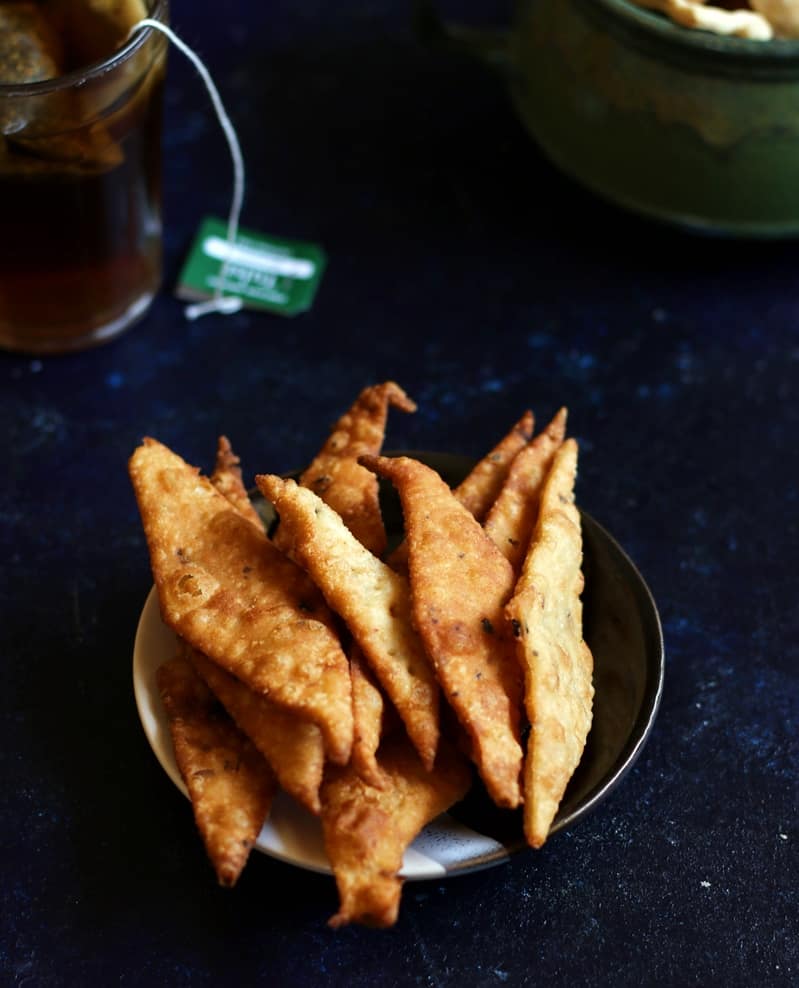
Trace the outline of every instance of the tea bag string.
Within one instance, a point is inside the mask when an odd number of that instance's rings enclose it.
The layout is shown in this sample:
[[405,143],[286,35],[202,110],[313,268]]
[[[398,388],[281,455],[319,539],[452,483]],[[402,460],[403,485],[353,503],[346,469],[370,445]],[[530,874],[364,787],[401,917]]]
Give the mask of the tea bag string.
[[[227,241],[233,245],[237,236],[245,189],[244,161],[238,137],[211,75],[200,57],[169,27],[157,20],[150,18],[143,18],[132,27],[128,35],[129,39],[135,32],[148,27],[164,34],[172,44],[191,61],[205,85],[220,124],[228,143],[233,166],[233,191],[227,226]],[[240,297],[222,295],[228,261],[223,261],[213,298],[203,302],[189,305],[184,310],[186,317],[192,320],[209,313],[231,314],[242,308],[243,303]]]

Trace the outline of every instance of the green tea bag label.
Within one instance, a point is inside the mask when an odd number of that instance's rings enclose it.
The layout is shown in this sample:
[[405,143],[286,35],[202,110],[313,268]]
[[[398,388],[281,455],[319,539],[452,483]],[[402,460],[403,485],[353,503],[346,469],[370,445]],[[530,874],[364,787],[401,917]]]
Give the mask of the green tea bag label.
[[326,264],[325,252],[317,245],[263,235],[255,231],[240,228],[234,243],[227,240],[227,225],[219,219],[208,217],[203,221],[179,278],[176,294],[179,298],[195,301],[210,299],[220,291],[223,296],[236,296],[249,308],[265,310],[285,315],[294,315],[310,309]]

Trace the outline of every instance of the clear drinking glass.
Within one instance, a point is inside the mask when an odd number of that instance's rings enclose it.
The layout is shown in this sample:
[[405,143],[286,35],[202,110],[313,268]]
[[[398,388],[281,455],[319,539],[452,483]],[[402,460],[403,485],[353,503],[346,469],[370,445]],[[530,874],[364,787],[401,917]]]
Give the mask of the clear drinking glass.
[[[159,32],[147,27],[106,59],[49,79],[0,84],[0,347],[30,353],[55,353],[79,349],[105,341],[122,332],[146,312],[161,281],[161,151],[162,95],[168,40]],[[168,0],[152,0],[146,5],[148,17],[168,22]]]

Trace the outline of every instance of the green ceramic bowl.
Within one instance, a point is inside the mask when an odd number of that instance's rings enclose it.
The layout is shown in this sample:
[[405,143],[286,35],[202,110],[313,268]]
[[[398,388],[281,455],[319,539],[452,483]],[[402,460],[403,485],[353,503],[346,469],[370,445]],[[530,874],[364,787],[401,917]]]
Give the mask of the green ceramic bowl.
[[638,8],[625,0],[518,0],[509,31],[489,34],[440,23],[428,4],[419,4],[417,22],[423,34],[463,46],[498,66],[505,75],[518,114],[542,150],[561,169],[599,195],[629,209],[685,227],[712,233],[764,237],[799,235],[799,41],[757,41],[725,37],[681,27],[658,14]]

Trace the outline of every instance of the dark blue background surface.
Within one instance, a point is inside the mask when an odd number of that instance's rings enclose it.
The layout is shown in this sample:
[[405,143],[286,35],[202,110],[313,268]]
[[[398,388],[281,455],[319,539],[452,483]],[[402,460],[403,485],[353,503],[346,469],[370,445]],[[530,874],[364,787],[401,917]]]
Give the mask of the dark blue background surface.
[[[0,789],[0,982],[12,985],[524,985],[790,985],[799,978],[799,773],[797,643],[799,292],[797,243],[747,244],[689,237],[619,213],[579,190],[543,160],[515,119],[499,77],[459,54],[427,51],[412,37],[408,5],[373,2],[197,5],[175,0],[172,24],[208,61],[242,138],[249,184],[242,222],[266,232],[320,242],[331,259],[313,311],[291,322],[252,312],[188,323],[171,291],[200,218],[228,211],[231,164],[198,77],[173,53],[166,96],[165,181],[166,263],[164,291],[146,320],[111,345],[59,359],[0,355],[0,418],[7,473],[0,494],[2,572]],[[564,403],[581,447],[580,504],[614,533],[643,572],[660,607],[667,648],[667,684],[656,728],[635,769],[607,802],[570,831],[498,868],[442,883],[408,884],[395,930],[326,929],[336,901],[333,883],[254,854],[235,891],[217,889],[184,800],[158,766],[139,725],[131,688],[131,650],[137,619],[150,584],[147,553],[125,466],[140,437],[152,434],[207,469],[218,433],[228,433],[249,474],[300,467],[315,452],[330,425],[364,385],[388,378],[399,381],[420,405],[416,416],[392,415],[387,445],[482,454],[528,405],[542,422]]]

